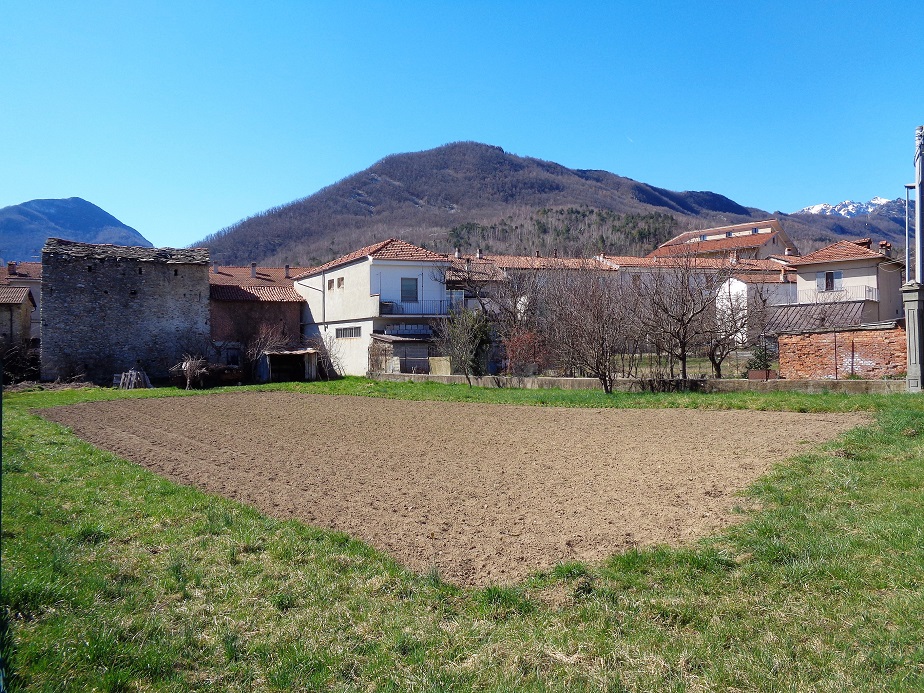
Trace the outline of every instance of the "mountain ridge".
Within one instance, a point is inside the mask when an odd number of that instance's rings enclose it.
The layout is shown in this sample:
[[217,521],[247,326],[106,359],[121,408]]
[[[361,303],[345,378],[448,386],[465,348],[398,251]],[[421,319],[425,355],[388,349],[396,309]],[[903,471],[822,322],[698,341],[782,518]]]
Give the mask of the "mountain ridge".
[[0,256],[7,261],[35,261],[41,259],[41,249],[48,237],[55,237],[82,242],[153,247],[152,243],[146,239],[136,230],[128,226],[101,208],[79,197],[56,199],[37,199],[0,209]]
[[852,218],[770,212],[742,205],[712,191],[672,191],[606,171],[590,169],[571,169],[557,163],[508,153],[501,147],[475,142],[456,142],[424,151],[387,155],[366,169],[346,177],[306,197],[260,212],[200,240],[220,264],[314,265],[393,236],[439,252],[451,252],[456,246],[519,254],[558,252],[578,256],[602,252],[613,254],[643,254],[682,231],[776,217],[804,253],[847,237],[876,236],[901,245],[904,226],[889,218]]

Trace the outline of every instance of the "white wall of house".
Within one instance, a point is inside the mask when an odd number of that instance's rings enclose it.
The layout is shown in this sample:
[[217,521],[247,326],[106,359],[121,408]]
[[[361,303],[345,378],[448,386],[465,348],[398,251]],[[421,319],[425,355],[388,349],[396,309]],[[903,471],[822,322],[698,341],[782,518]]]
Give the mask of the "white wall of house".
[[904,269],[901,265],[894,263],[880,263],[877,268],[880,293],[880,315],[879,320],[890,320],[902,317],[904,313],[901,290],[904,274]]
[[[380,314],[380,301],[400,303],[402,299],[402,279],[416,279],[417,300],[423,311],[430,312],[434,307],[426,302],[435,300],[444,301],[448,298],[437,263],[418,263],[403,261],[364,258],[352,264],[335,268],[294,282],[295,290],[305,298],[304,331],[306,337],[325,337],[331,341],[342,375],[365,375],[368,370],[368,354],[373,329],[384,329],[385,323],[402,322],[400,315],[375,320]],[[421,322],[419,317],[412,322]]]
[[329,272],[322,273],[294,282],[294,289],[306,299],[306,322],[321,324],[353,319],[369,318],[378,314],[378,299],[371,297],[369,275],[370,260],[366,259],[352,264],[336,268]]
[[447,299],[445,286],[441,281],[441,277],[437,263],[414,263],[374,259],[369,269],[371,293],[379,295],[381,301],[400,302],[402,297],[401,289],[402,283],[402,278],[416,279],[418,288],[418,301],[443,300]]
[[306,325],[305,330],[305,337],[311,340],[318,339],[330,347],[332,359],[341,375],[365,375],[368,370],[368,352],[373,330],[373,319],[353,320],[322,324],[315,323]]
[[[871,322],[895,319],[902,316],[902,306],[900,290],[902,274],[901,264],[896,262],[884,262],[874,259],[867,259],[814,264],[797,268],[797,287],[800,302],[822,302],[828,297],[833,300],[867,300],[863,315],[863,322]],[[834,291],[823,290],[818,292],[820,278],[827,272],[840,273],[833,275],[836,283]],[[878,300],[868,300],[867,297],[872,295],[865,292],[866,288],[875,290],[878,295]],[[805,299],[817,291],[817,298],[813,301]]]

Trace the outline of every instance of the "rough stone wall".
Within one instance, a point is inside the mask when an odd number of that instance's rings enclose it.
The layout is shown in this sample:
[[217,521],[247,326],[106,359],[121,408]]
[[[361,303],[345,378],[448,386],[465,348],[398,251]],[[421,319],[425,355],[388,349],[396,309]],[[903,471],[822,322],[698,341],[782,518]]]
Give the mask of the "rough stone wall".
[[213,340],[221,342],[227,341],[244,343],[251,337],[257,334],[261,326],[271,327],[282,326],[284,335],[295,343],[299,341],[301,334],[300,320],[301,316],[301,304],[293,302],[247,301],[226,301],[212,300],[210,312],[211,318],[211,336]]
[[827,379],[855,377],[871,379],[902,376],[905,372],[907,347],[905,330],[901,327],[884,329],[859,329],[835,332],[831,331],[796,334],[783,334],[779,336],[779,376],[788,379]]
[[209,341],[209,288],[207,263],[190,263],[115,257],[105,254],[72,256],[65,252],[43,252],[42,299],[41,375],[45,381],[82,375],[90,381],[111,385],[113,375],[140,366],[153,378],[167,377],[169,367],[177,363],[184,352],[204,350]]
[[5,347],[18,346],[29,339],[32,306],[28,301],[23,304],[3,304],[0,308],[0,341]]

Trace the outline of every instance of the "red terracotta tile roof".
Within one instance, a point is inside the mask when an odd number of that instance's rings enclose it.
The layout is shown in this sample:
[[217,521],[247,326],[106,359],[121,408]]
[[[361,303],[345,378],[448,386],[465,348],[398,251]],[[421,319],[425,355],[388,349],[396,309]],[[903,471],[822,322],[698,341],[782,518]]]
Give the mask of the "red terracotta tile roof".
[[777,219],[767,219],[758,221],[684,232],[667,241],[658,247],[685,243],[689,241],[697,241],[702,236],[725,236],[727,232],[735,233],[750,232],[754,229],[770,229],[759,234],[748,233],[748,235],[760,235],[766,238],[774,233],[782,231],[782,227]]
[[210,299],[220,301],[250,301],[273,302],[303,302],[304,298],[291,286],[256,286],[222,285],[211,284],[210,289]]
[[787,270],[785,274],[779,270],[775,272],[733,272],[733,277],[738,280],[747,283],[756,284],[795,283],[795,273]]
[[312,268],[294,276],[294,279],[300,279],[339,267],[367,257],[378,259],[399,260],[421,262],[447,262],[449,258],[445,255],[433,252],[399,239],[392,238],[360,249],[319,266]]
[[899,261],[865,247],[853,241],[839,241],[802,257],[794,257],[789,259],[789,264],[797,266],[842,261],[869,259]]
[[446,280],[462,282],[467,281],[479,282],[490,281],[500,281],[506,278],[505,272],[490,260],[467,257],[461,258],[451,258],[451,264],[446,273]]
[[9,305],[7,304],[20,305],[28,300],[35,306],[35,302],[30,289],[25,287],[0,286],[0,304]]
[[219,266],[209,270],[209,285],[261,286],[292,286],[294,277],[303,270],[299,268],[289,268],[290,278],[285,278],[285,268],[277,267],[256,267],[256,277],[251,276],[252,271],[250,266]]
[[601,258],[604,262],[621,267],[671,268],[688,264],[692,267],[703,269],[728,269],[736,273],[749,273],[756,272],[779,273],[787,267],[777,261],[766,259],[740,259],[734,262],[726,258],[714,258],[694,256],[685,256],[681,258],[674,256],[647,256],[643,257],[629,256],[616,256],[602,255]]
[[727,251],[759,247],[771,240],[776,234],[776,232],[741,236],[735,236],[710,240],[673,243],[663,245],[651,252],[649,256],[654,257],[687,254],[698,254]]
[[614,269],[596,258],[576,258],[494,255],[484,255],[483,259],[490,261],[497,267],[504,270],[511,269],[586,269],[608,271]]
[[42,273],[42,264],[39,262],[11,262],[7,264],[6,272],[0,272],[0,281],[9,277],[15,278],[40,280]]

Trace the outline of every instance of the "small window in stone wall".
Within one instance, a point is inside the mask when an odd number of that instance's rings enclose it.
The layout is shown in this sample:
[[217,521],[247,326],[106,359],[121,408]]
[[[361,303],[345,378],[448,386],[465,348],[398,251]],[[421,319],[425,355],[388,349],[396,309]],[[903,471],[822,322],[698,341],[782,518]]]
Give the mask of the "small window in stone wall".
[[140,266],[138,269],[138,274],[141,275],[143,274],[143,270]]
[[178,269],[174,269],[174,276],[178,276]]
[[88,272],[92,272],[93,270],[93,266],[91,265],[86,267]]

